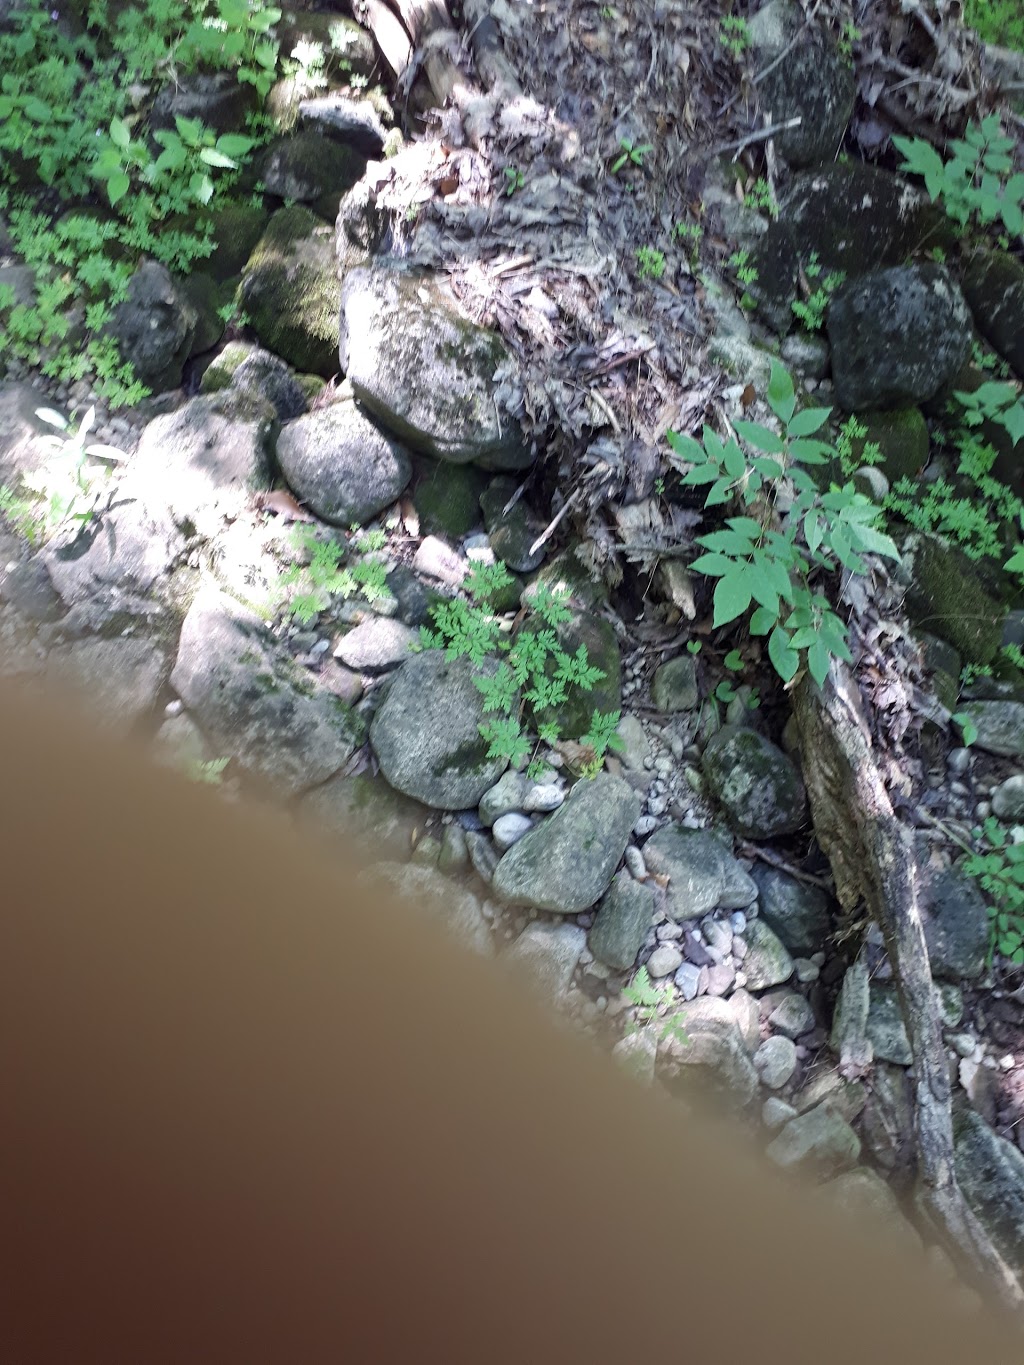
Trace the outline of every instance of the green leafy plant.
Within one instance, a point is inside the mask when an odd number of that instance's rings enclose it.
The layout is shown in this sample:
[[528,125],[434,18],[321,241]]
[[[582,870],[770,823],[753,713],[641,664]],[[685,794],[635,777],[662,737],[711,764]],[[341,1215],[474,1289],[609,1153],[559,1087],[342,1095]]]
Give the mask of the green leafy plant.
[[673,1037],[685,1045],[689,1040],[678,1014],[673,990],[668,984],[656,988],[651,981],[647,966],[641,966],[637,971],[631,984],[623,989],[623,995],[635,1007],[636,1017],[627,1025],[626,1036],[632,1036],[649,1027],[660,1025],[659,1038],[663,1040]]
[[1016,0],[964,0],[963,23],[976,30],[985,42],[1024,52],[1024,14]]
[[968,713],[962,711],[952,714],[951,719],[960,729],[964,747],[970,747],[978,737],[978,732],[976,724]]
[[[589,693],[605,674],[591,664],[584,644],[572,655],[559,644],[557,628],[573,619],[565,592],[538,583],[530,604],[529,618],[511,639],[490,605],[496,595],[509,587],[513,581],[503,563],[475,566],[463,585],[466,596],[438,604],[430,610],[434,628],[421,627],[420,644],[425,649],[443,649],[449,659],[465,657],[482,670],[486,660],[500,659],[496,668],[480,672],[473,680],[483,696],[485,713],[500,713],[480,725],[481,734],[489,743],[488,756],[518,763],[528,759],[528,772],[537,776],[545,766],[538,756],[539,742],[555,745],[560,739],[557,723],[544,719],[578,692]],[[582,763],[583,776],[592,777],[601,769],[607,751],[622,747],[616,731],[621,715],[593,711],[588,731],[578,742],[593,755]],[[536,727],[536,740],[528,734],[528,716]]]
[[955,391],[955,398],[963,406],[962,420],[970,428],[979,427],[986,421],[992,421],[1004,427],[1011,437],[1015,446],[1024,436],[1024,405],[1018,387],[1012,383],[1002,383],[993,381],[984,383],[974,392]]
[[656,280],[661,279],[664,274],[666,263],[664,254],[659,250],[648,246],[642,246],[635,251],[640,279],[652,278]]
[[989,816],[981,827],[974,830],[972,835],[981,848],[962,860],[963,871],[976,880],[989,899],[990,937],[989,962],[997,951],[1015,966],[1024,965],[1024,843],[1014,843],[996,817]]
[[837,43],[838,54],[847,62],[852,61],[853,47],[863,35],[852,20],[847,19],[843,24]]
[[970,124],[963,139],[952,139],[948,145],[953,155],[945,161],[931,144],[924,139],[893,136],[893,144],[905,157],[899,169],[923,176],[930,199],[941,202],[947,214],[963,227],[973,220],[986,227],[1000,220],[1011,237],[1024,235],[1024,173],[1013,173],[1014,139],[1002,135],[998,115],[990,115],[977,124]]
[[689,245],[689,258],[691,267],[696,267],[699,257],[699,249],[705,231],[700,223],[677,222],[673,229],[673,235],[677,241]]
[[735,60],[739,60],[747,50],[750,45],[750,35],[748,22],[743,18],[738,16],[724,16],[720,19],[719,30],[719,38],[723,48],[729,56]]
[[757,268],[750,264],[750,253],[745,249],[739,249],[730,256],[727,263],[729,268],[733,270],[737,281],[744,289],[740,299],[740,306],[745,309],[753,309],[756,305],[756,301],[748,291],[748,286],[757,282],[759,274]]
[[522,188],[525,182],[525,178],[523,173],[519,168],[510,165],[504,168],[505,192],[506,196],[510,197]]
[[280,587],[294,589],[288,599],[288,611],[305,626],[330,607],[335,598],[348,599],[360,593],[369,602],[390,597],[384,564],[371,558],[355,559],[343,566],[342,559],[353,554],[371,554],[381,547],[383,536],[379,539],[371,533],[365,538],[351,532],[346,544],[333,537],[326,539],[308,526],[299,526],[293,533],[291,542],[302,558],[284,573],[280,580]]
[[202,784],[218,786],[222,784],[223,774],[230,763],[230,757],[220,757],[209,760],[191,760],[186,767],[186,773],[192,780]]
[[[877,442],[863,441],[867,434],[867,427],[852,413],[840,426],[837,434],[835,447],[843,473],[847,478],[851,478],[863,466],[873,466],[882,462],[883,458]],[[853,444],[858,441],[864,442],[859,452],[855,451]]]
[[42,543],[62,533],[73,535],[95,517],[101,502],[108,493],[111,467],[125,460],[124,453],[114,447],[87,440],[95,418],[95,408],[90,408],[76,429],[59,412],[40,408],[36,415],[63,434],[46,438],[50,455],[37,470],[22,475],[20,495],[5,489],[4,512],[32,543]]
[[745,203],[752,208],[768,213],[773,219],[778,213],[778,206],[774,198],[770,185],[766,179],[760,177],[751,182],[745,189],[744,196]]
[[625,166],[629,164],[643,168],[645,155],[653,150],[653,144],[634,145],[628,138],[620,138],[621,154],[616,157],[610,168],[610,174],[614,176]]
[[812,252],[804,267],[804,273],[809,281],[816,281],[813,290],[809,287],[805,298],[801,300],[794,300],[791,306],[793,312],[808,331],[815,332],[821,329],[829,303],[834,292],[842,284],[846,277],[844,271],[833,271],[823,275],[821,266],[816,252]]
[[[829,408],[809,408],[797,413],[792,377],[774,361],[766,399],[782,428],[781,433],[751,421],[736,421],[736,433],[755,452],[748,457],[735,437],[725,440],[706,425],[700,440],[673,432],[667,434],[673,457],[679,461],[684,486],[710,485],[705,508],[740,503],[745,514],[727,517],[723,528],[696,538],[705,551],[690,567],[717,580],[713,596],[714,628],[748,615],[751,635],[768,637],[768,655],[778,675],[789,685],[803,666],[820,685],[824,681],[832,656],[851,661],[845,626],[814,581],[844,568],[852,573],[866,572],[864,552],[899,559],[894,542],[877,527],[881,510],[849,484],[820,492],[805,466],[825,463],[836,456],[833,446],[814,437],[831,415]],[[784,490],[786,511],[778,514],[775,503]]]

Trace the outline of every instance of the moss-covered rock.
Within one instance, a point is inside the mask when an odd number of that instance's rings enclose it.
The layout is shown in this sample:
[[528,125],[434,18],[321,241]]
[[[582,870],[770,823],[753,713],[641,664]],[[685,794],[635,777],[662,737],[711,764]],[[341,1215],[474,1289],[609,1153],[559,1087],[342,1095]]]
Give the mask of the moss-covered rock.
[[910,407],[865,413],[859,420],[866,429],[866,435],[851,442],[852,457],[860,463],[865,446],[870,443],[877,444],[882,459],[878,467],[891,485],[903,477],[914,478],[924,469],[929,457],[929,433],[924,417],[919,408]]
[[702,758],[704,776],[713,794],[723,807],[731,827],[743,837],[757,839],[770,838],[799,830],[806,818],[806,794],[798,771],[788,756],[758,732],[742,726],[726,725],[706,744]]
[[221,286],[209,275],[201,270],[177,279],[178,287],[191,304],[196,314],[195,329],[188,358],[211,351],[223,337],[225,325],[219,311],[231,302],[231,291]]
[[[621,707],[621,657],[614,629],[605,618],[585,612],[578,612],[573,619],[557,627],[556,635],[560,649],[573,657],[583,645],[590,666],[601,670],[604,676],[589,692],[574,686],[570,688],[566,701],[556,708],[543,710],[536,717],[539,724],[555,724],[563,738],[576,740],[589,731],[594,711],[605,713],[618,711]],[[527,625],[526,630],[542,629],[540,622]]]
[[472,465],[455,465],[421,456],[415,461],[416,479],[411,498],[419,516],[421,532],[457,540],[481,525],[482,519],[479,498],[487,485],[488,477],[485,472]]
[[336,373],[339,326],[340,288],[336,272],[332,230],[305,207],[296,206],[275,212],[245,268],[238,298],[262,344],[299,370],[330,377]]
[[499,335],[462,317],[428,274],[400,269],[361,267],[347,272],[341,288],[340,361],[357,397],[379,421],[414,450],[458,464],[471,463],[495,470],[520,469],[532,463],[533,455],[514,416],[501,408],[502,393],[494,376],[504,368],[512,369],[512,358]]
[[366,157],[309,129],[292,135],[280,138],[266,148],[259,161],[259,173],[268,193],[287,201],[310,203],[321,200],[324,196],[335,195],[334,213],[338,208],[337,200],[360,179],[366,164]]
[[203,260],[200,268],[219,282],[223,283],[239,275],[252,253],[266,227],[269,215],[266,209],[246,202],[226,202],[216,207],[203,210],[188,217],[182,216],[168,221],[170,226],[182,229],[200,229],[209,226],[215,246],[212,255]]
[[952,645],[966,661],[982,665],[991,663],[1000,648],[1006,608],[983,584],[980,568],[955,547],[945,544],[936,537],[914,533],[906,537],[901,549],[903,560],[902,571],[909,583],[905,603],[910,620]]
[[1024,265],[1007,251],[980,251],[969,262],[964,279],[964,291],[978,329],[995,350],[1012,366],[1018,377],[1024,379]]
[[839,56],[831,39],[824,35],[815,35],[812,39],[797,46],[780,61],[769,66],[760,93],[763,108],[771,109],[773,121],[783,123],[796,116],[802,119],[798,126],[781,131],[776,140],[779,153],[795,167],[808,167],[832,160],[837,152],[853,109],[855,90],[853,67]]

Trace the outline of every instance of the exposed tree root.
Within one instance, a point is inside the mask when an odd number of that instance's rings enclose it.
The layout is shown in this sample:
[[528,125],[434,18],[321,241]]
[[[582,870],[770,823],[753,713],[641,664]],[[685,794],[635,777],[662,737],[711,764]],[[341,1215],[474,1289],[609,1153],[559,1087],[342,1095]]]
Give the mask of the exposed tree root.
[[918,1206],[932,1223],[956,1261],[1005,1306],[1024,1316],[1024,1289],[960,1191],[954,1169],[950,1079],[940,1028],[926,944],[918,904],[918,873],[913,841],[895,814],[873,756],[869,730],[863,718],[856,681],[847,667],[834,661],[822,689],[806,676],[793,692],[803,760],[803,769],[817,838],[832,866],[838,900],[845,913],[863,907],[878,922],[886,943],[914,1061],[915,1131]]

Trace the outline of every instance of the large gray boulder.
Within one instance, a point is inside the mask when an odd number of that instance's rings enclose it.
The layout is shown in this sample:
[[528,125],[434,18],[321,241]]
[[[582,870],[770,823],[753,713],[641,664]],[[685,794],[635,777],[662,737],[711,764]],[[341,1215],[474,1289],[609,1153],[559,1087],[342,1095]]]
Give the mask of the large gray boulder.
[[51,455],[49,440],[54,434],[54,428],[37,417],[37,409],[50,406],[39,391],[27,383],[0,383],[0,482],[16,488],[20,475],[35,473]]
[[340,292],[330,226],[301,204],[275,212],[244,269],[238,297],[256,334],[263,345],[300,371],[329,378],[337,373],[338,321]]
[[474,674],[482,670],[465,658],[447,660],[441,651],[429,651],[404,663],[374,717],[369,738],[386,780],[400,791],[436,809],[461,810],[476,806],[507,766],[507,759],[488,758],[488,744],[478,728],[485,719],[482,696],[474,681]]
[[109,325],[110,334],[116,339],[122,357],[131,364],[138,378],[156,393],[176,388],[181,384],[184,363],[191,352],[199,316],[186,291],[175,282],[165,266],[155,261],[146,261],[137,270],[129,283],[125,299],[114,307]]
[[808,957],[824,948],[831,926],[827,897],[819,887],[801,881],[777,869],[758,866],[752,874],[759,891],[760,916],[776,933],[790,952],[800,957]]
[[965,272],[964,291],[978,330],[1014,369],[1018,377],[1024,378],[1024,327],[1020,324],[1024,311],[1024,265],[1007,251],[981,251],[972,257]]
[[779,133],[775,141],[779,154],[796,167],[807,167],[834,160],[854,106],[855,84],[852,65],[840,57],[831,41],[820,34],[797,46],[767,72],[759,91],[762,109],[770,109],[773,123],[784,123],[795,117],[801,118],[800,124]]
[[957,1180],[968,1202],[988,1227],[992,1236],[1019,1275],[1024,1271],[1024,1156],[1010,1143],[993,1132],[979,1115],[965,1106],[954,1114],[954,1157]]
[[289,488],[323,521],[345,527],[366,522],[397,499],[412,477],[412,463],[408,453],[398,441],[381,431],[356,401],[343,399],[298,417],[283,428],[277,440],[277,459]]
[[972,334],[970,313],[959,287],[944,268],[930,264],[915,266],[898,266],[872,273],[842,285],[834,295],[825,320],[832,350],[833,385],[840,405],[848,411],[897,407],[929,400],[954,377],[969,354]]
[[745,838],[768,839],[800,830],[806,819],[806,795],[800,775],[790,758],[779,748],[758,732],[745,726],[726,725],[708,741],[703,754],[703,769],[710,791],[723,807],[732,829]]
[[511,847],[499,861],[491,883],[493,891],[509,904],[528,906],[561,914],[578,914],[596,903],[608,888],[641,808],[641,798],[626,782],[608,774],[600,774],[593,779],[578,782],[563,805]]
[[643,854],[648,871],[666,878],[667,912],[673,919],[684,920],[698,918],[719,905],[727,881],[727,865],[732,856],[719,838],[707,831],[688,829],[672,823],[651,836],[644,845]]
[[681,1088],[685,1093],[696,1087],[713,1100],[724,1101],[730,1107],[747,1108],[757,1100],[760,1092],[758,1075],[735,1014],[729,1003],[716,997],[705,996],[680,1006],[675,1016],[680,1028],[660,1044],[660,1054],[664,1061],[665,1079],[670,1089]]
[[609,890],[602,900],[588,938],[589,949],[599,960],[618,970],[626,970],[633,965],[653,922],[654,898],[652,888],[635,880],[624,870],[616,876]]
[[110,509],[88,526],[72,545],[48,545],[42,555],[55,587],[66,603],[75,604],[91,596],[129,592],[146,593],[163,582],[194,533],[211,538],[240,513],[251,493],[271,486],[270,438],[274,419],[273,409],[262,402],[227,390],[217,395],[197,397],[148,424],[120,481]]
[[977,728],[977,737],[974,742],[979,748],[1000,756],[1012,758],[1024,756],[1024,703],[1006,700],[979,700],[965,703],[962,709]]
[[221,755],[228,755],[254,779],[261,780],[282,795],[293,795],[323,782],[342,769],[362,740],[361,727],[349,709],[327,690],[318,690],[279,648],[260,617],[208,582],[201,587],[183,623],[171,684]]
[[531,464],[531,456],[515,417],[501,410],[496,373],[512,360],[500,336],[461,317],[428,276],[394,269],[359,267],[348,272],[342,285],[340,361],[357,397],[380,422],[415,450],[456,463],[475,463],[491,469],[520,469]]

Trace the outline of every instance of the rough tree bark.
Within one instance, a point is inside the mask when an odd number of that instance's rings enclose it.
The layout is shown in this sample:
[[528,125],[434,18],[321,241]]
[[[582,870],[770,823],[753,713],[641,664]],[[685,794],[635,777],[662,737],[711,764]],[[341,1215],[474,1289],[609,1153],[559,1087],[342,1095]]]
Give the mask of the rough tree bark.
[[954,1256],[1015,1313],[1024,1313],[1024,1289],[960,1191],[954,1169],[950,1081],[917,896],[918,874],[913,841],[895,814],[876,765],[855,679],[847,667],[834,660],[822,689],[806,676],[794,691],[794,708],[799,730],[804,776],[817,838],[832,867],[838,900],[845,913],[863,906],[882,930],[895,979],[914,1061],[915,1131],[918,1203]]

